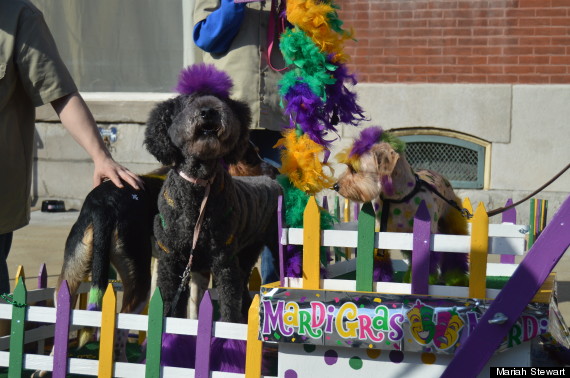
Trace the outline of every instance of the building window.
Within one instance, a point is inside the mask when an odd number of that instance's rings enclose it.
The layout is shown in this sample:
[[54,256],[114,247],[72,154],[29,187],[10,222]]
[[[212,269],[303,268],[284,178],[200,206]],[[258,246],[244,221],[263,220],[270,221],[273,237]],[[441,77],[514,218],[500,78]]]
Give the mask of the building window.
[[43,12],[62,57],[81,92],[158,92],[171,93],[176,83],[179,71],[186,65],[193,63],[194,44],[191,38],[192,22],[191,12],[195,0],[102,0],[92,1],[84,0],[34,0],[34,4]]
[[483,189],[486,185],[486,155],[490,147],[489,143],[482,141],[453,132],[440,132],[429,134],[430,130],[407,130],[394,132],[406,143],[406,158],[415,170],[426,169],[437,171],[449,180],[454,188],[471,189]]

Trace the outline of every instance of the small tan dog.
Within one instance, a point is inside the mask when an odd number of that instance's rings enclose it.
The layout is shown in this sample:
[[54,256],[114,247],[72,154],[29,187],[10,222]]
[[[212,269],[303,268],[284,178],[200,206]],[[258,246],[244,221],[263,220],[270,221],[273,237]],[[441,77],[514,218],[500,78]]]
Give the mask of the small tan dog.
[[[421,201],[425,201],[431,217],[431,233],[467,235],[467,221],[462,215],[458,205],[460,201],[447,179],[434,171],[424,170],[414,172],[405,157],[405,143],[389,133],[385,132],[379,127],[372,127],[364,130],[350,148],[337,155],[338,161],[347,165],[347,170],[342,174],[333,188],[344,197],[357,202],[379,202],[380,209],[376,215],[382,231],[393,232],[412,232],[414,216]],[[435,253],[430,260],[430,284],[439,283],[440,279],[447,285],[467,285],[467,255],[456,253]],[[376,262],[374,278],[378,281],[390,281],[394,278],[389,254],[384,252],[380,254]],[[409,269],[404,280],[409,283],[411,271]],[[405,255],[409,258],[409,250]]]

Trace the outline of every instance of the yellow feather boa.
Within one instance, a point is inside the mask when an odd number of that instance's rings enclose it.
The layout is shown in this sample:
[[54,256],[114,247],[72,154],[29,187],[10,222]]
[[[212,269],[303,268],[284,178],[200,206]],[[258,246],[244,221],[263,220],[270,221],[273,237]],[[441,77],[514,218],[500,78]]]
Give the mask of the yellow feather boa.
[[319,156],[324,152],[324,147],[313,141],[305,134],[297,137],[295,129],[284,131],[283,138],[278,141],[275,147],[283,147],[281,159],[282,159],[282,165],[280,172],[288,177],[293,185],[309,194],[315,194],[326,188],[330,188],[334,183],[334,179],[328,175],[323,171],[323,167],[327,167],[332,172],[332,168],[326,163],[321,163]]
[[287,0],[287,17],[288,21],[302,29],[314,42],[322,51],[333,55],[332,61],[336,63],[346,63],[349,57],[343,52],[344,46],[344,41],[351,38],[351,33],[344,33],[340,34],[330,28],[327,15],[336,11],[331,5],[312,0]]

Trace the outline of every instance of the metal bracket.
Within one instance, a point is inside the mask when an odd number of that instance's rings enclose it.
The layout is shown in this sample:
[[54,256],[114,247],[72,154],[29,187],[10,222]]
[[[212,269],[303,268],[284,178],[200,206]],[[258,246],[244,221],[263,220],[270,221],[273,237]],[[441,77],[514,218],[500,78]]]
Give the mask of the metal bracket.
[[495,313],[492,319],[488,320],[488,323],[491,324],[504,324],[508,319],[508,317],[504,314],[500,312],[496,313]]

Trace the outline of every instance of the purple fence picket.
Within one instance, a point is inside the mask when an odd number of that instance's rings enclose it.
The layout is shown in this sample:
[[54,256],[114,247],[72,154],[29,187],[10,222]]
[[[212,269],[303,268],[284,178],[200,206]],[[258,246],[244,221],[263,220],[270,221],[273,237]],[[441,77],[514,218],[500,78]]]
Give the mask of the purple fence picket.
[[419,206],[414,218],[413,235],[412,270],[412,286],[411,290],[413,295],[428,295],[430,260],[430,214],[424,201],[422,201]]
[[279,196],[278,199],[277,218],[278,216],[278,233],[279,263],[280,286],[284,286],[285,271],[284,252],[284,247],[281,242],[282,231],[283,229],[283,196]]
[[[43,289],[47,288],[47,277],[48,277],[46,265],[45,263],[42,263],[38,274],[37,287],[39,289]],[[47,302],[43,301],[40,301],[35,304],[37,306],[45,306]]]
[[53,369],[53,378],[65,378],[67,373],[68,361],[67,357],[68,351],[68,342],[70,325],[71,303],[71,298],[67,282],[65,279],[61,285],[57,297],[55,333],[54,342]]
[[[481,318],[467,340],[460,346],[452,360],[441,377],[448,378],[461,376],[466,378],[477,376],[494,353],[496,348],[516,322],[522,312],[542,285],[564,253],[570,245],[570,197],[568,197],[543,232],[542,236],[535,243],[504,287]],[[470,369],[466,370],[467,365]]]
[[[502,217],[502,222],[504,223],[506,222],[516,224],[516,209],[513,207],[503,212]],[[515,262],[515,256],[513,255],[501,255],[500,257],[500,261],[501,263],[505,263],[514,264]],[[513,204],[513,203],[512,199],[508,199],[505,205],[505,207],[507,207]]]
[[47,276],[48,278],[46,264],[44,263],[42,263],[38,275],[38,282],[37,280],[38,285],[38,289],[42,289],[47,288]]
[[200,304],[198,318],[198,328],[196,344],[195,377],[199,378],[204,377],[210,377],[210,360],[212,333],[213,307],[209,291],[206,291]]

